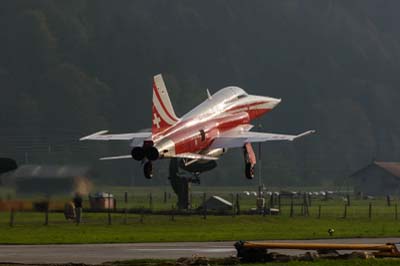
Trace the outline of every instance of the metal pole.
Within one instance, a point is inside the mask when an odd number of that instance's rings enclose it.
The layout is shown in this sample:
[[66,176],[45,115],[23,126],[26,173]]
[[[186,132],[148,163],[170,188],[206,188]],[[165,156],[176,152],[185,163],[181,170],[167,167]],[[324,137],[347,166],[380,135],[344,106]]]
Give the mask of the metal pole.
[[261,188],[262,180],[261,181],[262,175],[261,176],[262,172],[262,161],[261,154],[262,156],[261,151],[261,141],[259,144],[259,148],[258,146],[259,150],[258,152],[259,156],[259,179],[258,177],[259,181],[258,179],[259,183],[259,187]]
[[[259,142],[258,145],[258,159],[259,163],[258,172],[258,193],[259,191],[258,197],[261,198],[262,186],[262,149],[261,142]],[[261,124],[258,124],[259,131],[261,132],[262,126]]]

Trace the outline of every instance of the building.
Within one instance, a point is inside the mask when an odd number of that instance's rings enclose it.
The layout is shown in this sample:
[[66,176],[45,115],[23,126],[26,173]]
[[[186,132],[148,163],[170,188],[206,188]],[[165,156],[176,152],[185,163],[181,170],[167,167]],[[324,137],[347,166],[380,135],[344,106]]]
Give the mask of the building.
[[365,196],[369,195],[371,196],[394,195],[400,195],[400,162],[376,162],[376,161],[351,175],[352,180],[353,178],[354,189],[355,193],[360,194]]
[[18,194],[38,194],[50,196],[52,195],[69,194],[76,192],[83,194],[87,194],[91,186],[88,179],[89,171],[88,167],[65,165],[22,165],[14,171],[9,173],[7,176],[7,183],[15,186],[16,192]]

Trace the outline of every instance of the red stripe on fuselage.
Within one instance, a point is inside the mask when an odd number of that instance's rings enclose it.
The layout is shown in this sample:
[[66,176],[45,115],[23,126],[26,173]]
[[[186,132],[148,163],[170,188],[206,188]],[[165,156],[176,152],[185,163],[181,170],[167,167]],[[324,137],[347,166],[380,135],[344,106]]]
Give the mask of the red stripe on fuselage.
[[158,89],[156,86],[155,82],[153,85],[153,91],[154,91],[156,96],[160,103],[162,108],[169,118],[175,122],[177,122],[177,120],[169,113],[162,100],[159,94]]
[[[211,143],[219,134],[243,124],[248,124],[250,121],[249,113],[245,112],[235,114],[227,114],[207,121],[201,122],[192,126],[187,126],[188,121],[180,123],[173,127],[173,129],[167,130],[171,133],[168,133],[163,136],[171,140],[175,143],[175,151],[177,154],[186,152],[190,152],[195,153],[208,148]],[[206,139],[202,139],[202,134],[200,133],[200,129],[204,131],[206,135]]]

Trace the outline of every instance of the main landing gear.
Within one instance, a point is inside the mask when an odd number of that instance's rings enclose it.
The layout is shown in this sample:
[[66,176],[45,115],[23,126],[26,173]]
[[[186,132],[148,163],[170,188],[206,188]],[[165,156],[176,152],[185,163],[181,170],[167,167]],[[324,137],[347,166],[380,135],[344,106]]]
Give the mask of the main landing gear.
[[133,147],[132,151],[131,152],[132,158],[136,160],[136,161],[140,161],[145,162],[143,169],[144,176],[148,179],[151,179],[153,176],[153,161],[157,160],[160,156],[160,155],[156,147],[152,146],[155,144],[151,141],[146,141],[143,143],[143,147]]
[[146,162],[145,163],[143,169],[144,175],[147,179],[151,179],[153,176],[153,166],[152,161],[154,161],[158,159],[160,155],[159,154],[158,149],[153,146],[153,142],[145,142],[143,146],[144,147],[134,147],[131,152],[132,158],[138,161]]
[[246,143],[243,148],[244,153],[245,167],[245,175],[247,179],[253,179],[255,175],[255,169],[256,159],[254,151],[250,143]]

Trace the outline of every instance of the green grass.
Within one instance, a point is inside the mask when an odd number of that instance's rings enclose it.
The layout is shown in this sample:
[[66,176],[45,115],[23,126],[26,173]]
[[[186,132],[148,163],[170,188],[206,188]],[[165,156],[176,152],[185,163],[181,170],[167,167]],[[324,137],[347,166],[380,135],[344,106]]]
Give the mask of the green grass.
[[62,243],[112,243],[145,242],[201,241],[248,240],[328,238],[327,229],[332,228],[336,229],[334,237],[393,237],[400,236],[400,223],[393,220],[377,219],[370,221],[366,219],[337,219],[328,218],[318,219],[310,217],[297,217],[291,218],[284,216],[279,217],[245,216],[208,216],[206,220],[199,216],[176,216],[173,222],[169,216],[153,215],[144,215],[142,224],[140,215],[128,215],[128,223],[123,225],[123,214],[112,214],[113,225],[107,225],[107,214],[91,213],[84,214],[84,223],[78,226],[65,221],[61,213],[51,213],[49,219],[50,223],[47,227],[43,225],[44,215],[40,213],[16,213],[14,227],[8,227],[8,213],[2,212],[0,216],[0,244],[39,244]]
[[[84,223],[79,226],[64,220],[62,213],[50,213],[49,226],[43,226],[44,218],[44,213],[20,212],[15,213],[15,227],[8,227],[10,214],[6,212],[0,212],[0,243],[5,244],[85,243],[159,242],[178,241],[201,241],[291,239],[302,239],[325,238],[329,237],[327,233],[328,228],[335,228],[334,237],[395,237],[400,236],[400,221],[395,220],[395,204],[399,201],[394,201],[390,207],[386,205],[385,199],[365,200],[351,199],[351,205],[347,209],[347,218],[343,220],[344,208],[344,201],[338,197],[332,200],[313,199],[308,218],[301,216],[301,208],[302,198],[296,199],[294,209],[294,217],[289,217],[290,209],[290,199],[282,199],[281,216],[242,215],[234,217],[230,216],[208,216],[206,220],[199,216],[176,216],[173,222],[170,216],[152,215],[145,215],[142,222],[139,214],[129,214],[127,224],[124,224],[124,214],[112,214],[112,226],[107,225],[107,213],[84,213],[83,219]],[[153,210],[170,210],[176,202],[176,198],[169,187],[154,187],[136,188],[108,187],[95,189],[99,191],[109,191],[117,197],[117,207],[121,209],[125,208],[149,208],[149,193],[153,198]],[[249,188],[238,187],[230,188],[207,189],[207,195],[219,195],[231,201],[232,194],[246,190],[250,192]],[[241,210],[248,210],[255,207],[256,199],[252,196],[242,196],[240,202]],[[197,186],[193,193],[193,207],[199,206],[202,202],[203,192]],[[67,197],[51,198],[61,206],[71,198]],[[129,197],[128,205],[123,202],[123,194],[127,189]],[[368,218],[368,203],[372,203],[372,220]],[[171,197],[164,203],[164,192],[171,193]],[[319,204],[321,208],[321,219],[317,218]],[[88,200],[83,203],[88,207]]]
[[276,262],[267,263],[261,264],[263,263],[247,264],[241,264],[241,266],[340,266],[379,266],[383,265],[388,266],[398,266],[400,263],[400,259],[372,259],[364,260],[358,259],[356,260],[319,260],[310,262],[300,261],[296,261],[281,263],[274,263]]
[[[385,259],[373,259],[363,260],[359,259],[343,260],[328,260],[324,259],[313,261],[294,261],[282,263],[282,262],[255,263],[248,264],[244,263],[239,264],[242,266],[280,266],[284,265],[293,266],[342,266],[378,266],[382,265],[387,266],[396,266],[400,264],[400,260],[396,258],[387,258]],[[174,265],[175,261],[171,260],[165,260],[143,259],[137,259],[139,260],[119,261],[114,262],[110,265],[115,266],[153,266],[170,265]],[[218,265],[211,262],[210,265],[212,266],[216,266]]]
[[[294,261],[282,263],[274,262],[263,263],[243,264],[239,264],[242,266],[340,266],[378,266],[382,265],[389,266],[396,266],[400,263],[399,259],[370,259],[366,260],[356,259],[350,260],[319,260],[310,262],[302,261]],[[118,261],[111,264],[113,266],[155,266],[174,265],[175,261],[169,260],[131,260],[127,261]],[[216,264],[211,261],[210,266],[217,266],[222,264]]]

